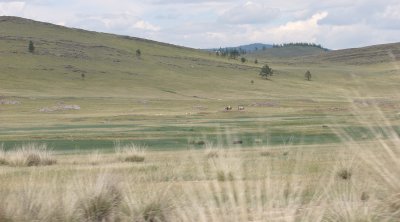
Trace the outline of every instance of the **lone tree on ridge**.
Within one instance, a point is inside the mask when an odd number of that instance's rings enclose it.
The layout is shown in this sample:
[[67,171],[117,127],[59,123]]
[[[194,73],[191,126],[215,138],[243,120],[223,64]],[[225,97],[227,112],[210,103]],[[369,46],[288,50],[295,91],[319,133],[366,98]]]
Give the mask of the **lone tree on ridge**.
[[305,78],[309,81],[311,81],[312,76],[310,71],[307,71],[305,74]]
[[267,64],[265,65],[261,68],[261,70],[259,74],[262,78],[268,79],[268,77],[273,75],[273,71]]
[[29,44],[28,49],[30,53],[34,53],[35,49],[35,48],[34,44],[32,40],[30,40]]

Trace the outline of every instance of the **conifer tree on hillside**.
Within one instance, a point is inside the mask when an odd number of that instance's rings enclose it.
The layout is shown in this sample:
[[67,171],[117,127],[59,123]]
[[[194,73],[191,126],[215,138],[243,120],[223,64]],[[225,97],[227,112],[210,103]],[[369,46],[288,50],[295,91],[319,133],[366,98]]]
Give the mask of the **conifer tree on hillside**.
[[310,70],[309,72],[308,70],[305,74],[305,78],[309,81],[311,81],[311,76],[312,78],[311,74]]
[[32,39],[29,43],[28,49],[30,53],[34,53],[35,49],[35,47],[33,42]]
[[259,74],[262,78],[268,79],[268,77],[273,75],[273,71],[267,64],[263,66]]

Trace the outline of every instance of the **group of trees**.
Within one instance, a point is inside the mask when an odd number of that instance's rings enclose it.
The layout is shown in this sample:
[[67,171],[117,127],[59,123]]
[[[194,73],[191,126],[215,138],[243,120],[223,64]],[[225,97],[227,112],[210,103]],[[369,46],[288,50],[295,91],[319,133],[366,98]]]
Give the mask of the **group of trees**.
[[227,57],[231,59],[237,59],[238,57],[247,53],[246,51],[240,48],[221,48],[217,50],[214,50],[216,55],[218,56]]
[[289,43],[277,44],[273,44],[273,48],[279,48],[290,47],[297,46],[310,47],[314,47],[319,48],[324,50],[328,50],[322,46],[323,45],[312,43],[299,42],[297,43]]

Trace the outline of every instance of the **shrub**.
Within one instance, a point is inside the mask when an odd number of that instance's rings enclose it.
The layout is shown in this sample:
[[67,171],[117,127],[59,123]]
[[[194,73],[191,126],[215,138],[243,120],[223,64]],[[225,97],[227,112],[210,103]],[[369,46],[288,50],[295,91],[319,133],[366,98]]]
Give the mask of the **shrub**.
[[4,209],[0,206],[0,221],[3,222],[12,222],[12,220],[6,213]]
[[148,204],[143,208],[142,214],[144,221],[149,222],[157,222],[166,221],[166,219],[164,207],[160,202],[152,202]]
[[94,150],[96,151],[91,152],[89,156],[89,163],[92,165],[97,165],[99,164],[101,160],[101,156],[98,150]]
[[342,179],[345,180],[349,180],[351,178],[352,174],[351,170],[349,169],[341,169],[337,172],[337,176]]
[[132,143],[127,145],[122,145],[118,142],[116,142],[115,145],[115,152],[117,153],[118,157],[121,161],[130,162],[143,162],[145,159],[145,147],[139,146],[136,145]]
[[6,153],[4,149],[2,143],[0,146],[0,165],[5,165],[7,164],[6,157]]
[[126,162],[142,162],[146,159],[145,158],[144,156],[133,155],[129,155],[131,156],[127,156],[125,159]]
[[220,148],[216,148],[212,143],[208,142],[207,144],[206,142],[205,149],[205,156],[208,158],[215,158],[219,157],[222,153],[222,149]]
[[47,145],[43,144],[29,143],[30,144],[25,144],[15,148],[13,151],[6,152],[5,159],[7,164],[11,166],[40,166],[51,165],[56,164],[57,161],[54,157],[52,152],[47,149]]
[[226,173],[225,172],[221,170],[222,171],[217,171],[217,180],[221,182],[228,181],[233,181],[234,179],[233,173],[232,172]]
[[261,151],[260,153],[260,157],[261,156],[267,157],[272,155],[273,154],[269,151]]
[[99,187],[99,189],[92,191],[94,193],[87,193],[77,201],[75,208],[75,214],[79,222],[80,221],[94,222],[105,221],[114,221],[117,217],[117,208],[121,205],[123,196],[119,188],[115,185],[107,181],[99,181],[104,184],[96,184],[96,187]]

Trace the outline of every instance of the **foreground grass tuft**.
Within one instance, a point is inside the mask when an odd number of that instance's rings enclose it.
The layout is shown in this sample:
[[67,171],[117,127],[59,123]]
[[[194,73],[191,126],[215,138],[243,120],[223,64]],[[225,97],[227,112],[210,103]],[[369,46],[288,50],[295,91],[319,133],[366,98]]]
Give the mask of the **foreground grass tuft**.
[[117,185],[113,183],[114,182],[107,178],[100,178],[95,185],[94,188],[87,193],[84,193],[81,198],[77,201],[75,209],[77,220],[80,221],[94,222],[103,221],[115,221],[118,217],[118,209],[122,202],[123,196],[121,191]]
[[350,180],[352,176],[352,171],[349,169],[340,169],[337,173],[337,175],[340,179],[345,180]]
[[0,221],[3,222],[12,222],[11,218],[7,216],[5,212],[2,208],[1,206],[0,209]]
[[0,145],[0,165],[5,165],[7,164],[6,157],[6,153],[3,147],[3,145]]
[[0,151],[0,163],[18,167],[44,166],[56,164],[57,162],[52,152],[48,150],[47,145],[43,144],[29,143],[30,144],[25,144],[15,148],[14,150],[6,152],[4,150]]
[[145,158],[145,153],[146,155],[145,148],[140,146],[139,146],[132,143],[127,145],[121,145],[121,144],[117,142],[115,145],[115,151],[119,159],[119,160],[127,162],[144,162]]

